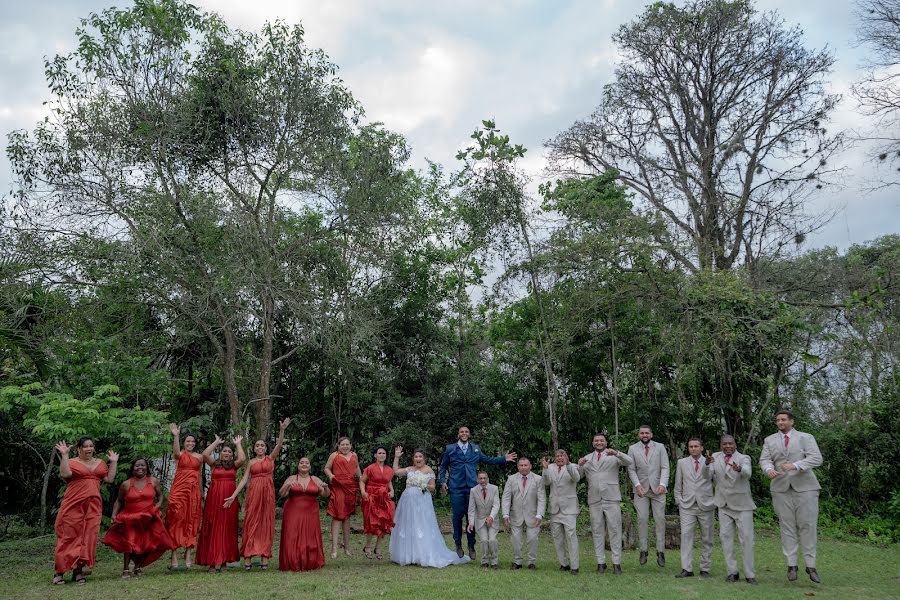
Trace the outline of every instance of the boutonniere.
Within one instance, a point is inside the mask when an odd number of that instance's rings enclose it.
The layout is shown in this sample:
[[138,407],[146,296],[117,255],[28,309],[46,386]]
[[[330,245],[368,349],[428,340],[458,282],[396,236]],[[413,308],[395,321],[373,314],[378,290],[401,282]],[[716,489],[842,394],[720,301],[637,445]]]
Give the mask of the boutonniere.
[[474,448],[473,451],[474,453],[478,453],[479,451],[479,449],[478,448]]

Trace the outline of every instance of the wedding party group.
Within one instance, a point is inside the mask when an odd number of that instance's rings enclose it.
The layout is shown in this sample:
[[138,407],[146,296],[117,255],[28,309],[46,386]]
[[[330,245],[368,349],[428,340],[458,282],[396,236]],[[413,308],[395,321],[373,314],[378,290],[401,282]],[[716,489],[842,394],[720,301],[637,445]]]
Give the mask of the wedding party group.
[[[410,466],[400,467],[403,447],[394,448],[392,466],[387,465],[388,449],[380,445],[372,451],[372,461],[363,470],[349,438],[341,437],[324,465],[324,480],[312,474],[311,461],[303,456],[277,492],[287,499],[283,507],[278,560],[279,571],[311,571],[326,565],[318,497],[328,498],[326,514],[331,517],[331,560],[351,555],[349,519],[361,508],[365,541],[362,551],[367,559],[384,560],[383,539],[390,534],[388,552],[391,563],[441,568],[477,560],[476,536],[480,543],[482,569],[500,568],[497,537],[502,523],[512,542],[512,569],[536,569],[539,533],[547,520],[561,571],[578,575],[580,566],[576,520],[581,511],[577,493],[579,481],[585,481],[598,574],[606,573],[607,540],[614,574],[622,573],[623,528],[620,469],[625,469],[633,487],[641,566],[649,557],[649,520],[654,519],[657,565],[665,566],[665,503],[669,493],[670,465],[666,446],[654,441],[651,427],[640,426],[637,442],[623,452],[609,447],[606,435],[599,432],[592,440],[593,451],[573,464],[564,448],[541,460],[541,474],[534,472],[531,460],[511,452],[503,456],[487,456],[473,441],[468,427],[459,427],[457,441],[446,446],[436,476],[423,450],[413,451]],[[176,470],[162,517],[163,489],[144,458],[133,461],[129,478],[120,485],[103,543],[123,555],[122,578],[143,576],[145,567],[171,551],[169,569],[180,569],[179,553],[187,569],[199,564],[220,573],[231,563],[243,563],[243,570],[268,569],[275,534],[276,500],[273,462],[280,456],[289,419],[282,420],[274,448],[265,440],[255,440],[249,462],[239,435],[228,444],[218,436],[199,454],[196,436],[171,425]],[[699,437],[687,441],[688,455],[676,462],[673,492],[681,521],[681,578],[693,576],[694,529],[700,527],[700,577],[710,576],[716,510],[728,582],[740,580],[734,535],[741,545],[744,579],[755,585],[753,502],[750,490],[751,458],[737,451],[734,437],[722,435],[717,453],[706,452]],[[815,564],[819,485],[813,470],[823,463],[814,436],[793,429],[794,415],[784,410],[774,415],[778,431],[765,439],[758,465],[770,480],[774,508],[779,519],[788,580],[796,580],[800,553],[811,581],[821,582]],[[94,566],[102,516],[101,482],[114,483],[119,455],[110,449],[107,463],[97,456],[94,438],[79,438],[74,458],[67,443],[59,441],[60,475],[67,485],[55,524],[54,584],[63,584],[69,571],[73,582],[83,584]],[[450,498],[455,551],[446,546],[431,497],[438,482]],[[517,472],[508,476],[501,490],[479,466],[515,463]],[[405,479],[405,488],[395,506],[393,480]],[[209,466],[209,486],[203,500],[201,470]],[[244,521],[239,536],[239,496],[244,489]]]

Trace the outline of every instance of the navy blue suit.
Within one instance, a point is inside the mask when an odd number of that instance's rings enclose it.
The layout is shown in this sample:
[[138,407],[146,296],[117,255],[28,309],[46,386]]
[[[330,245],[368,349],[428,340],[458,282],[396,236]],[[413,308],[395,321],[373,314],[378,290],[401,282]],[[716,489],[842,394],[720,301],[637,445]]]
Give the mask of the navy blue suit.
[[[471,489],[477,485],[477,472],[479,463],[490,464],[503,464],[507,462],[505,456],[491,457],[483,455],[478,445],[468,442],[468,451],[464,452],[457,442],[447,445],[439,467],[438,482],[443,484],[445,474],[449,469],[449,477],[447,482],[452,509],[453,537],[456,546],[461,547],[462,521],[468,510],[469,494]],[[475,532],[467,532],[468,545],[470,549],[475,547]]]

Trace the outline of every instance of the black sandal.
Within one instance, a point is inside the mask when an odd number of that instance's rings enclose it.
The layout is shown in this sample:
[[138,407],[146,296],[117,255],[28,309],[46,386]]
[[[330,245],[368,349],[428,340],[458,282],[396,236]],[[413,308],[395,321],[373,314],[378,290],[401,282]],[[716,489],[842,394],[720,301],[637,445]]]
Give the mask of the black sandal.
[[53,585],[61,585],[65,584],[64,574],[60,573],[55,573],[52,580]]

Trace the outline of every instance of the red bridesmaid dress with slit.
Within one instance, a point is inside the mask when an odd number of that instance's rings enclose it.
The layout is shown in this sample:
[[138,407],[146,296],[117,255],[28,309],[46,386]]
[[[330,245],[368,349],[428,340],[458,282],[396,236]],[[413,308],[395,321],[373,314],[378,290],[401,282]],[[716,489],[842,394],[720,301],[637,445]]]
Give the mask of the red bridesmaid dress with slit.
[[279,554],[279,571],[308,571],[322,568],[325,563],[318,499],[320,489],[311,479],[305,490],[300,484],[289,487],[289,494],[282,513],[282,525]]
[[326,512],[331,517],[340,521],[346,520],[355,514],[357,505],[357,493],[359,489],[355,476],[358,468],[358,460],[356,454],[352,453],[348,461],[338,452],[332,463],[331,469],[334,476],[329,484],[331,494]]
[[388,492],[388,485],[395,474],[393,469],[386,465],[381,468],[374,463],[365,468],[367,498],[362,499],[363,530],[367,534],[378,536],[390,533],[394,523],[395,504],[390,498]]
[[272,557],[272,546],[275,528],[275,493],[273,479],[274,464],[270,457],[266,457],[250,465],[250,482],[245,498],[245,514],[242,533],[241,556],[247,558],[258,555],[268,558]]
[[165,516],[166,528],[176,547],[193,548],[196,544],[197,535],[200,527],[202,500],[200,485],[200,473],[202,462],[190,453],[183,451],[178,459],[175,476],[169,493]]
[[238,541],[238,517],[240,506],[236,499],[229,508],[222,508],[226,499],[233,494],[236,488],[235,476],[237,471],[233,468],[229,470],[219,466],[212,469],[211,484],[207,492],[196,557],[196,564],[207,566],[218,566],[239,560]]
[[102,501],[100,491],[100,481],[108,475],[108,466],[103,462],[99,462],[93,471],[78,461],[70,460],[69,464],[72,475],[67,485],[55,523],[56,541],[54,556],[54,569],[56,573],[62,573],[85,566],[92,567],[96,564],[96,551],[102,514]]
[[103,543],[119,553],[129,553],[133,555],[136,563],[140,566],[146,566],[155,561],[167,551],[176,547],[173,540],[166,530],[160,513],[155,504],[155,490],[149,479],[145,478],[142,490],[137,488],[132,477],[125,499],[125,506],[117,515],[115,520],[103,538]]

